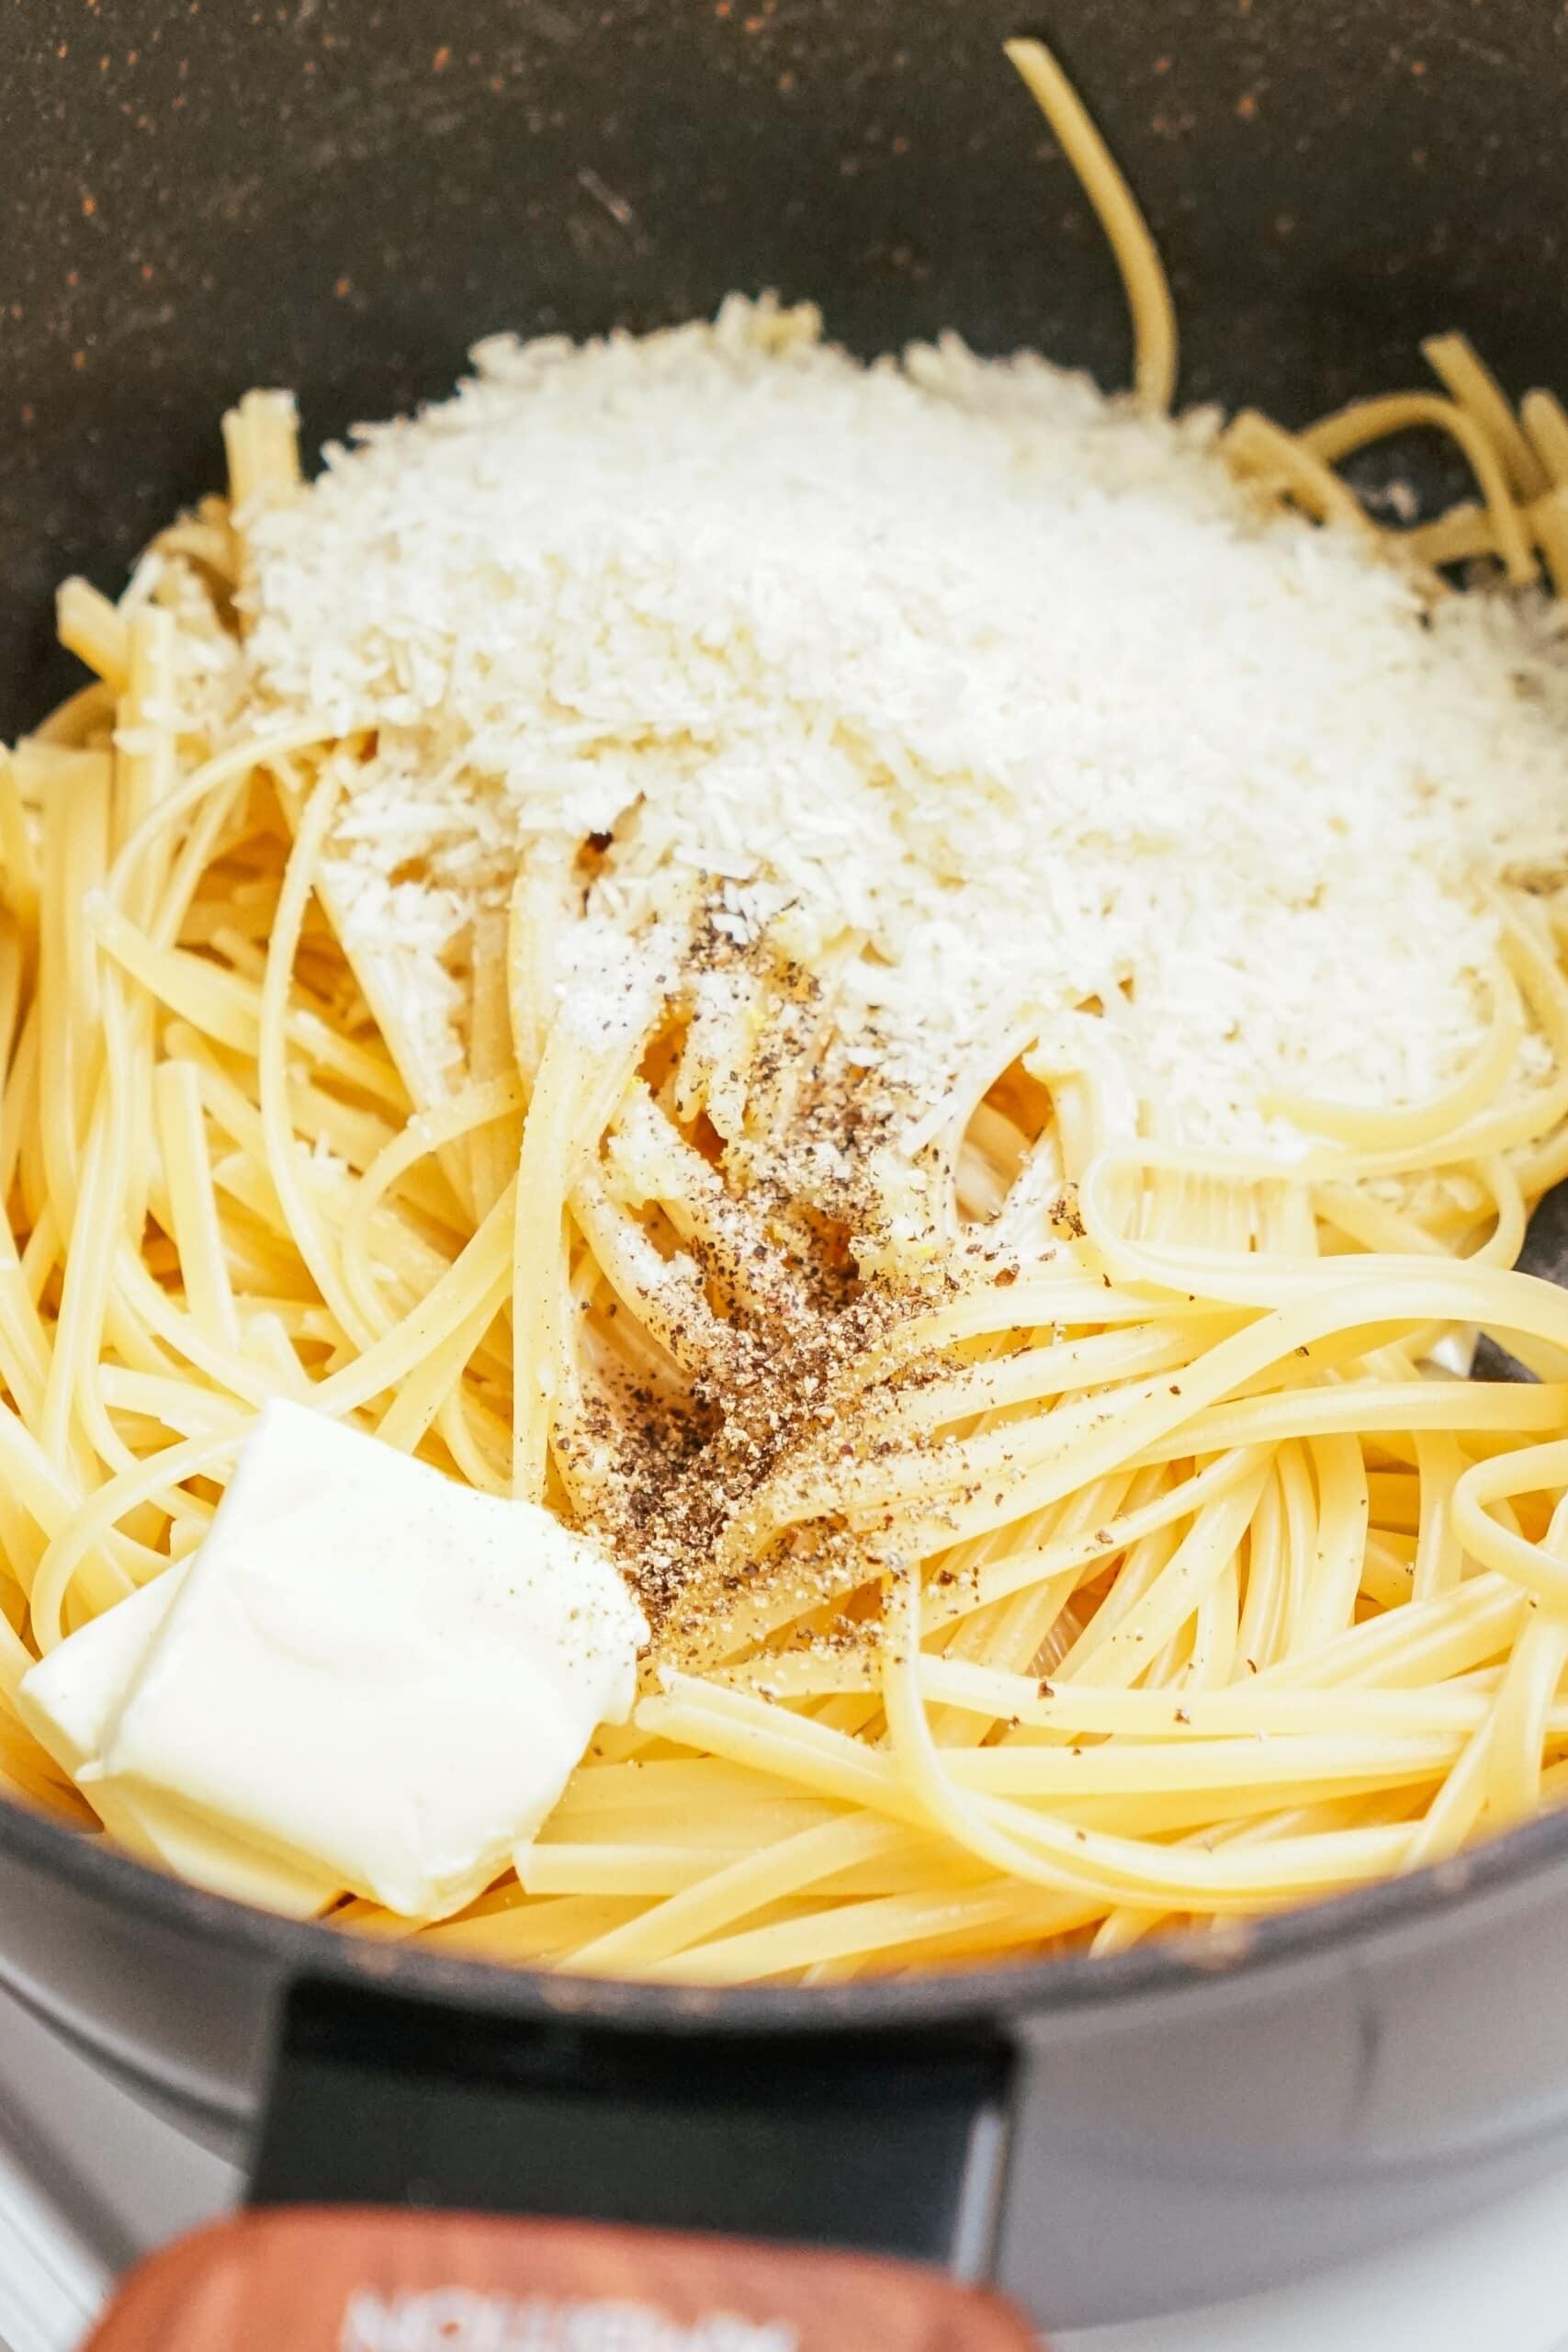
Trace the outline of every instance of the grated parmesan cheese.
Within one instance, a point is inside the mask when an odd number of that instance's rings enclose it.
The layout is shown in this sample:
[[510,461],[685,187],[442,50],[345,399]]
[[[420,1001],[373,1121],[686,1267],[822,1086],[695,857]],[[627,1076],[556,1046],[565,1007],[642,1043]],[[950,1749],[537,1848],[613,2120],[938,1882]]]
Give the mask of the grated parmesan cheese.
[[249,518],[249,690],[282,718],[317,714],[345,730],[376,713],[378,742],[342,806],[329,855],[348,947],[396,964],[402,1023],[435,1091],[460,1076],[475,922],[506,905],[518,863],[542,842],[614,835],[562,978],[590,1019],[629,942],[658,940],[704,890],[731,938],[767,927],[803,960],[848,959],[837,1010],[847,1045],[905,1090],[917,1118],[1023,1015],[1098,1011],[1154,1136],[1222,1144],[1279,1136],[1261,1104],[1280,1086],[1372,1103],[1405,1102],[1434,1091],[1480,1040],[1496,929],[1479,889],[1502,874],[1552,887],[1568,864],[1568,676],[1543,608],[1476,594],[1427,611],[1403,574],[1352,537],[1258,510],[1218,457],[1213,413],[1155,419],[1031,356],[983,363],[953,339],[864,368],[819,340],[817,314],[731,298],[716,319],[639,339],[490,341],[453,401],[333,450],[310,491]]

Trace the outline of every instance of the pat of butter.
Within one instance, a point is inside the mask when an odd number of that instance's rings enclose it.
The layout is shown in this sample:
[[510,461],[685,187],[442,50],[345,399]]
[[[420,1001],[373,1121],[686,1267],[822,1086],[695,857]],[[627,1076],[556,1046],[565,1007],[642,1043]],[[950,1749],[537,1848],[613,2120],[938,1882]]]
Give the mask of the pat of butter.
[[406,1454],[290,1402],[273,1402],[258,1419],[204,1544],[189,1565],[110,1728],[98,1770],[140,1805],[153,1798],[413,1918],[439,1918],[473,1899],[544,1823],[601,1721],[625,1721],[635,1697],[637,1651],[648,1634],[641,1613],[609,1559],[539,1508],[464,1488]]
[[322,1910],[341,1890],[334,1880],[265,1853],[149,1792],[132,1792],[101,1772],[103,1746],[183,1583],[187,1567],[182,1563],[99,1616],[60,1645],[22,1679],[17,1693],[17,1712],[42,1746],[83,1785],[106,1828],[128,1850],[216,1893],[299,1917]]
[[106,1736],[183,1582],[187,1567],[180,1563],[71,1634],[23,1677],[17,1691],[18,1712],[36,1737],[73,1777],[98,1760]]

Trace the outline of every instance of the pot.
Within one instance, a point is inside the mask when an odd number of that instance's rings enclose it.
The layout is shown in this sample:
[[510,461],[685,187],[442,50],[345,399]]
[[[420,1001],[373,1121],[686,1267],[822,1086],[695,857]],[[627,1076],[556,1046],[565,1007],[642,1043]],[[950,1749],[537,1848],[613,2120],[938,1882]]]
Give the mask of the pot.
[[[1442,1868],[1240,1930],[1079,1960],[808,1990],[686,1991],[506,1972],[295,1925],[209,1897],[26,1812],[0,1804],[0,1979],[197,2136],[255,2158],[256,2196],[508,2210],[893,2251],[995,2276],[1043,2323],[1072,2326],[1237,2292],[1458,2212],[1568,2152],[1568,1815],[1540,1820]],[[28,725],[76,680],[50,634],[53,584],[78,569],[111,589],[154,526],[220,478],[215,419],[252,382],[298,386],[307,444],[445,390],[477,334],[649,325],[710,310],[732,284],[822,300],[832,332],[866,352],[953,325],[984,351],[1029,344],[1119,383],[1128,355],[1118,282],[1076,181],[998,56],[1019,16],[1002,0],[305,0],[271,11],[108,0],[85,12],[39,4],[9,22],[0,107],[7,232],[0,244],[0,734]],[[1169,260],[1185,337],[1182,398],[1253,401],[1289,423],[1410,377],[1423,333],[1462,326],[1512,385],[1568,380],[1568,343],[1554,289],[1568,225],[1561,171],[1562,22],[1542,7],[1435,0],[1346,7],[1076,0],[1049,28],[1137,188]],[[1537,1220],[1537,1268],[1560,1264],[1557,1232]]]

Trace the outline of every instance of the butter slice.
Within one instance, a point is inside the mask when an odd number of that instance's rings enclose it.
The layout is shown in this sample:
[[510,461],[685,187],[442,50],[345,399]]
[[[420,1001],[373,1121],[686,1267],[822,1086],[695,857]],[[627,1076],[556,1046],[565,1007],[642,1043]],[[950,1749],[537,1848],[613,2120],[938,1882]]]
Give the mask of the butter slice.
[[140,1809],[162,1804],[416,1920],[444,1917],[473,1899],[545,1821],[601,1721],[625,1721],[635,1697],[637,1653],[648,1632],[640,1611],[608,1557],[538,1508],[461,1487],[401,1452],[288,1401],[267,1406],[245,1444],[209,1534],[189,1566],[109,1727],[100,1771]]
[[98,1760],[106,1736],[187,1573],[182,1563],[141,1588],[62,1642],[22,1678],[17,1693],[18,1713],[39,1741],[73,1778]]
[[148,1792],[132,1792],[103,1774],[100,1758],[105,1741],[184,1581],[187,1564],[180,1563],[68,1637],[24,1677],[17,1691],[17,1711],[33,1735],[82,1787],[107,1831],[126,1849],[215,1893],[295,1916],[311,1916],[325,1907],[340,1890],[330,1879],[257,1850]]

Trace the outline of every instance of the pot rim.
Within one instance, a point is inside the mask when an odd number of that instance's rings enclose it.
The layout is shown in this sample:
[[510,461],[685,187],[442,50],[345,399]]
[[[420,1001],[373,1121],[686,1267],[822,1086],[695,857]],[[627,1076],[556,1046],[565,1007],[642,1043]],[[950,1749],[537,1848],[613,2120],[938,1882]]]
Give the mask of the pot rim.
[[1046,2018],[1090,2015],[1257,1977],[1281,1965],[1362,1949],[1399,1932],[1479,1912],[1556,1871],[1568,1878],[1568,1807],[1546,1814],[1442,1862],[1314,1903],[1215,1929],[1152,1938],[1120,1954],[1006,1961],[819,1986],[697,1986],[587,1976],[443,1955],[281,1916],[192,1886],[14,1799],[0,1798],[0,1850],[151,1925],[272,1965],[290,1979],[312,1978],[503,2018],[646,2030],[761,2033],[889,2028],[1005,2013]]

